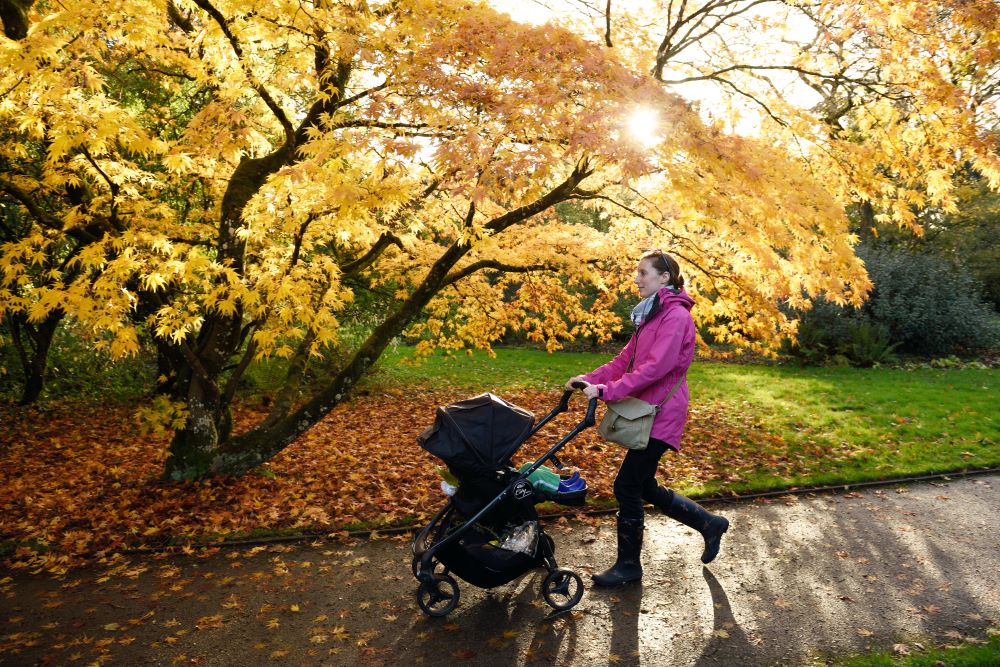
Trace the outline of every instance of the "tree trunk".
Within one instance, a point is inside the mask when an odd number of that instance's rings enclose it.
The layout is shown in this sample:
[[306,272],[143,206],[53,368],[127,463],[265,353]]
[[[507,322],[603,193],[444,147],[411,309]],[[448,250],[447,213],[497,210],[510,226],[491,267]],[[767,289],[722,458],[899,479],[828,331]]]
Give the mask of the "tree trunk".
[[[232,422],[230,399],[221,389],[226,368],[241,346],[243,322],[241,309],[232,315],[211,314],[207,316],[196,341],[185,341],[162,352],[168,363],[176,359],[179,366],[176,380],[172,381],[170,395],[187,405],[188,417],[184,427],[175,431],[163,476],[172,479],[195,479],[220,471],[215,463],[221,447],[229,441]],[[294,150],[287,143],[263,158],[243,158],[230,180],[223,198],[217,247],[218,257],[239,273],[243,271],[244,245],[234,233],[240,222],[245,205],[264,184],[266,179],[294,157]]]
[[20,406],[36,403],[44,389],[48,355],[54,335],[64,314],[61,310],[50,313],[39,325],[32,326],[23,316],[14,315],[11,319],[12,336],[21,361],[24,383],[21,397],[19,401]]
[[[232,422],[227,392],[220,392],[218,388],[226,359],[237,351],[240,343],[230,336],[220,335],[210,326],[203,327],[199,342],[198,359],[208,361],[179,384],[188,387],[186,402],[190,412],[186,426],[175,434],[165,475],[173,479],[190,479],[216,474],[242,474],[270,459],[318,422],[334,407],[346,399],[358,380],[365,375],[389,345],[419,314],[444,285],[449,284],[449,274],[472,247],[457,241],[445,250],[413,293],[373,331],[331,382],[293,413],[282,418],[267,418],[251,431],[230,438]],[[570,197],[580,182],[593,172],[585,159],[566,180],[535,201],[492,220],[486,227],[493,233],[501,233],[509,227],[525,220]],[[475,209],[470,208],[469,223]]]
[[866,200],[861,202],[859,209],[860,224],[859,227],[859,237],[861,242],[869,244],[876,238],[877,233],[874,209],[870,201]]
[[17,41],[24,39],[27,35],[29,26],[28,13],[34,3],[34,0],[0,0],[0,19],[3,23],[4,33],[9,39]]
[[196,375],[178,383],[188,389],[185,398],[188,414],[185,427],[176,431],[172,440],[164,471],[164,477],[176,480],[201,478],[213,473],[213,465],[221,444],[230,439],[232,424],[231,406],[220,395],[213,384]]

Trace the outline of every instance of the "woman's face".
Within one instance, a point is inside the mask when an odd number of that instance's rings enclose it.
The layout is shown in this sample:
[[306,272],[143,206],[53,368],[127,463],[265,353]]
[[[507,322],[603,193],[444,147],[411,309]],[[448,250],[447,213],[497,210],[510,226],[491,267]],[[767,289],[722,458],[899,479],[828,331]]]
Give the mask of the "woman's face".
[[638,288],[640,297],[645,298],[657,293],[661,288],[669,284],[669,272],[660,273],[654,268],[652,259],[647,258],[640,261],[637,266],[636,275],[634,281]]

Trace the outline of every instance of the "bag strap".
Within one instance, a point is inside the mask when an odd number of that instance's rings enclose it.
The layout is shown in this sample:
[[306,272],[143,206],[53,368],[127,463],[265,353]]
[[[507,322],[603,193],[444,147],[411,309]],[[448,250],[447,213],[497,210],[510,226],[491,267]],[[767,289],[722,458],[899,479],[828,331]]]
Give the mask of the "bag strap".
[[632,353],[628,364],[625,373],[629,373],[632,369],[634,364],[637,348],[638,328],[632,338],[630,342],[634,342]]
[[[656,405],[658,411],[676,392],[683,381],[685,376],[683,374],[680,379],[675,384],[665,398]],[[628,366],[625,372],[627,373],[631,371],[635,358],[637,346],[638,329],[633,336],[635,343]]]
[[661,402],[657,404],[657,410],[665,404],[676,392],[684,379],[684,374],[679,380],[678,380],[670,391],[666,396]]

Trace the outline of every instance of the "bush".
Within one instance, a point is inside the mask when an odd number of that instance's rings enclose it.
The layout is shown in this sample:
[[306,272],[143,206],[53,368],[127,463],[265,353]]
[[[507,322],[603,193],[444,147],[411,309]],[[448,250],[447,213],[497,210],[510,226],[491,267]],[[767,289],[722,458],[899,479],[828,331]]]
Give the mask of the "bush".
[[[98,400],[136,397],[151,391],[156,381],[155,351],[144,349],[135,356],[115,361],[105,352],[95,349],[94,341],[68,317],[56,330],[49,352],[42,400],[89,396]],[[0,329],[0,396],[5,400],[17,400],[23,389],[23,371],[21,361],[6,329]]]
[[899,342],[892,342],[887,328],[883,325],[866,321],[861,321],[853,328],[849,337],[842,342],[840,350],[855,366],[870,367],[881,364],[895,363],[898,359],[893,350],[899,346]]
[[993,349],[1000,343],[1000,329],[996,313],[982,300],[980,287],[967,271],[938,256],[908,252],[899,249],[860,247],[858,253],[865,262],[875,287],[869,299],[861,309],[843,308],[818,298],[811,310],[799,313],[800,319],[798,340],[785,351],[806,364],[828,364],[835,358],[846,359],[854,366],[867,366],[896,362],[896,351],[925,355],[951,355],[962,352]]
[[891,340],[899,343],[902,351],[920,354],[948,354],[963,350],[994,348],[1000,340],[995,314],[982,298],[981,286],[975,282],[968,271],[940,256],[911,253],[899,250],[861,247],[858,254],[865,262],[876,288],[862,310],[868,321],[886,327]]

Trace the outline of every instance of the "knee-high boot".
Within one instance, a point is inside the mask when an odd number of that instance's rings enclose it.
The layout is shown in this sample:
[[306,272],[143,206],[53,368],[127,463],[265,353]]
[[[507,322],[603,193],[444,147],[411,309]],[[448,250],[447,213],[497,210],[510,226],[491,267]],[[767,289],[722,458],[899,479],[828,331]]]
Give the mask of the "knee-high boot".
[[650,500],[668,516],[698,531],[704,538],[705,546],[701,559],[705,565],[713,561],[720,551],[722,535],[729,529],[729,521],[724,517],[710,513],[694,501],[682,495],[671,490],[658,487]]
[[643,536],[644,525],[642,520],[626,519],[618,515],[617,520],[617,559],[614,565],[607,570],[592,577],[595,585],[602,587],[618,586],[641,579],[642,573],[640,558]]

